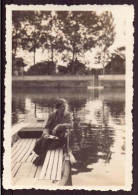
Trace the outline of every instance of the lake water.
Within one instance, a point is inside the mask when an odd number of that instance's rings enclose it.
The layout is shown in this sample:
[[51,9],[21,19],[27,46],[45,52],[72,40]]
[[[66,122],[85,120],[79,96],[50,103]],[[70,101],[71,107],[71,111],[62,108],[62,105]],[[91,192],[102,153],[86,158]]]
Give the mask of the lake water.
[[13,90],[12,105],[12,124],[16,123],[30,117],[47,118],[49,114],[54,110],[54,103],[57,99],[64,98],[66,101],[73,120],[74,125],[74,129],[71,133],[70,138],[70,145],[74,156],[76,160],[76,164],[72,165],[72,181],[73,185],[78,185],[83,186],[87,185],[98,186],[124,185],[125,183],[125,89],[94,89],[89,90],[81,88],[82,89],[71,88],[73,89],[54,89],[20,90]]

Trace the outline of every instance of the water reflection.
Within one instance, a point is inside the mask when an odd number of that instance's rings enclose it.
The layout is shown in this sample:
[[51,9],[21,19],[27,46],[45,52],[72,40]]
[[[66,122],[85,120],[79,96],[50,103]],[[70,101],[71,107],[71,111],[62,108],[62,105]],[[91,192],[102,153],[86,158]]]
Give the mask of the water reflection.
[[101,160],[106,164],[110,164],[114,158],[115,154],[120,155],[124,155],[125,151],[124,126],[125,124],[125,94],[124,90],[120,89],[113,90],[109,89],[99,90],[96,89],[92,90],[82,89],[84,88],[78,89],[50,89],[28,90],[20,91],[22,90],[13,90],[12,107],[12,122],[15,123],[19,121],[24,117],[28,117],[32,115],[36,117],[45,117],[54,110],[54,103],[57,99],[61,98],[65,98],[67,102],[69,110],[72,116],[74,124],[74,130],[70,136],[70,145],[77,162],[73,167],[72,172],[73,175],[80,173],[93,171],[93,165],[101,161]]
[[25,98],[22,98],[17,96],[14,98],[12,98],[12,124],[17,123],[19,119],[19,117],[23,119],[24,119],[25,109]]

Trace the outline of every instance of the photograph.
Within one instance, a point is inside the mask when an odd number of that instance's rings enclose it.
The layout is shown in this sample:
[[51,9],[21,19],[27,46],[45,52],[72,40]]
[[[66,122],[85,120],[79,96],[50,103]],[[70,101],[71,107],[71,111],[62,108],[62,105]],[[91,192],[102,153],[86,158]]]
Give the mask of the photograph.
[[132,121],[133,73],[133,46],[134,42],[133,33],[134,8],[133,5],[81,5],[75,6],[41,5],[6,5],[6,40],[5,44],[6,52],[5,84],[4,149],[5,149],[4,158],[3,185],[5,189],[46,189],[50,190],[65,189],[106,190],[131,190],[132,184],[132,132],[133,134]]

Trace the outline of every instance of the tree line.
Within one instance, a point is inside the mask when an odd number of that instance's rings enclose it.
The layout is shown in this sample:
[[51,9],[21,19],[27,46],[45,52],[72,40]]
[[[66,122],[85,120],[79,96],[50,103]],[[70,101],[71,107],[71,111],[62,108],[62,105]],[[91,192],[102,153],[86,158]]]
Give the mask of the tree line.
[[13,68],[16,63],[14,63],[19,49],[33,53],[33,66],[37,65],[36,64],[36,53],[38,49],[45,50],[50,53],[50,60],[46,55],[46,60],[50,66],[54,65],[54,59],[59,53],[63,61],[67,63],[71,74],[76,74],[75,68],[78,66],[75,66],[76,62],[83,68],[82,64],[79,59],[81,56],[83,59],[85,52],[90,51],[94,48],[98,46],[100,52],[97,52],[96,58],[97,62],[102,64],[104,69],[109,53],[108,48],[114,43],[115,35],[115,30],[114,19],[112,13],[108,11],[105,11],[100,14],[94,11],[12,11],[12,48]]

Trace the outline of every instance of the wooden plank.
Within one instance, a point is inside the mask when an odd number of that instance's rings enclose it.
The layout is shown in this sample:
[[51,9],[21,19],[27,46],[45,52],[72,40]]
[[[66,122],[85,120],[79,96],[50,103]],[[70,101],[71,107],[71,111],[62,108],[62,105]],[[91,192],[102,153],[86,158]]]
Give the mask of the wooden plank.
[[12,158],[12,160],[11,158],[12,162],[16,161],[16,160],[21,153],[24,149],[24,147],[22,145]]
[[53,168],[52,169],[51,180],[56,180],[56,176],[58,163],[59,157],[59,151],[61,150],[57,149],[56,148],[55,154]]
[[21,165],[21,163],[16,163],[12,171],[12,176],[13,178],[16,174]]
[[51,150],[48,150],[46,156],[42,169],[40,175],[39,179],[44,179],[47,168],[48,165],[51,152]]
[[34,127],[37,122],[35,121],[31,121],[33,122],[28,123],[28,125],[24,127],[28,127],[26,128],[30,127]]
[[15,162],[11,162],[11,171],[15,166],[16,162],[14,161]]
[[19,144],[25,140],[23,139],[19,139],[13,144],[12,149],[18,146],[18,144]]
[[42,124],[42,128],[44,128],[46,124],[46,122],[43,122]]
[[30,141],[31,139],[30,143],[27,143],[27,146],[31,147],[31,146],[35,147],[34,146],[36,142],[36,138],[29,138]]
[[37,122],[35,126],[36,127],[42,127],[42,126],[41,122]]
[[12,149],[16,147],[20,142],[22,140],[19,139],[15,142],[14,143],[12,146]]
[[26,127],[31,123],[26,123],[22,122],[18,124],[17,124],[12,127],[12,136],[16,134],[18,132],[24,127]]
[[32,123],[28,123],[30,124],[27,126],[27,128],[32,127]]
[[32,146],[31,145],[33,141],[33,139],[31,138],[26,138],[29,139],[27,143],[26,142],[26,147]]
[[17,155],[17,153],[20,149],[22,146],[17,146],[19,147],[14,148],[12,152],[11,153],[11,157],[13,157],[16,153]]
[[44,122],[41,122],[41,128],[44,128],[46,124],[45,120]]
[[28,177],[29,174],[32,166],[32,163],[21,163],[21,165],[16,175],[16,177]]
[[23,128],[24,122],[20,122],[22,123],[15,124],[12,128],[12,135],[16,134],[20,129],[21,131],[22,126]]
[[32,152],[33,148],[34,148],[35,140],[33,140],[29,148],[28,149],[28,150],[24,156],[21,160],[21,162],[25,162],[28,158]]
[[32,145],[34,147],[36,140],[36,138],[31,138],[30,141],[31,139],[30,143],[27,143],[27,146],[31,147]]
[[54,161],[55,151],[56,150],[51,150],[51,153],[49,162],[48,167],[46,173],[45,179],[48,179],[49,180],[51,176],[52,169]]
[[23,145],[23,143],[28,141],[29,139],[24,138],[20,138],[18,144],[15,143],[12,147],[12,151],[13,150],[18,147],[22,145]]
[[[16,141],[15,143],[12,147],[12,153],[16,148],[21,146],[25,140],[25,139],[19,139],[19,141],[16,145]],[[28,139],[26,139],[26,140],[27,140]]]
[[20,154],[16,159],[16,162],[20,162],[24,156],[27,152],[29,148],[29,145],[28,147],[24,147],[24,148]]
[[59,157],[58,165],[57,172],[56,180],[61,180],[62,164],[63,164],[63,150],[64,149],[60,148]]
[[21,145],[21,146],[14,156],[12,157],[12,161],[14,161],[19,157],[17,156],[21,156],[20,155],[25,148],[26,144],[28,140],[24,141],[23,145]]
[[12,177],[11,180],[12,185],[15,185],[16,183],[20,178],[21,177]]
[[32,166],[28,177],[30,178],[34,178],[37,170],[37,166],[36,166],[32,164]]
[[37,123],[37,121],[33,123],[32,122],[32,127],[36,127]]
[[35,156],[36,159],[37,156],[34,152],[33,150],[32,152],[27,159],[26,162],[32,162]]
[[37,157],[39,156],[36,154],[35,154],[31,161],[32,163],[36,158]]
[[14,149],[13,147],[12,154],[12,158],[18,151],[19,150],[24,146],[26,145],[29,140],[30,139],[23,139],[22,141],[22,138],[20,144],[18,144],[18,147],[17,145]]
[[[30,155],[26,161],[27,162],[31,162],[39,155],[35,154],[35,153],[32,149],[32,154]],[[39,139],[34,138],[36,139],[34,139],[35,141],[35,142]]]
[[[20,139],[19,143],[18,144],[18,145],[12,147],[12,156],[15,154],[22,145],[24,143],[25,139]],[[27,142],[27,139],[26,140]]]
[[35,176],[35,178],[39,178],[42,168],[42,166],[38,166],[37,169]]

